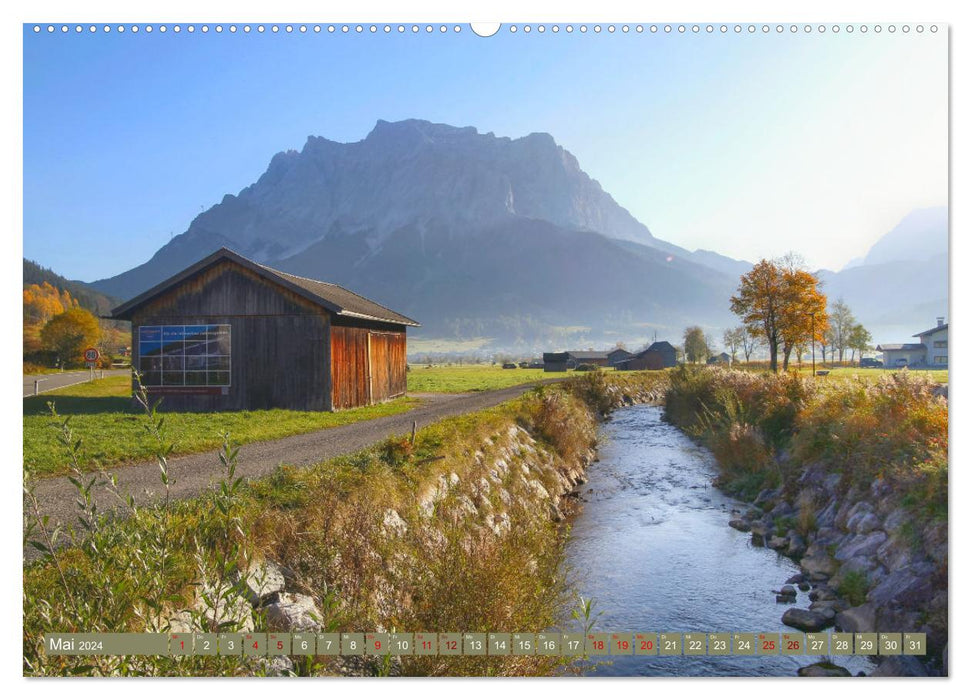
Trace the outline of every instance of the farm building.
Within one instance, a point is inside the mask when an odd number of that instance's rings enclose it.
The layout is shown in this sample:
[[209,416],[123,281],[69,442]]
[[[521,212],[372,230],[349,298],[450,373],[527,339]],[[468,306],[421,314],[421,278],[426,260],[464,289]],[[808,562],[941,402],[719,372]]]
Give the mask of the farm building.
[[607,353],[608,365],[615,366],[620,363],[633,357],[634,354],[622,348],[617,348]]
[[711,365],[716,364],[731,364],[731,356],[725,352],[720,353],[712,356],[707,359],[707,364]]
[[656,370],[675,366],[677,362],[677,350],[667,341],[656,341],[647,348],[628,359],[620,362],[616,365],[617,369],[626,370]]
[[565,352],[552,352],[548,353],[543,353],[543,366],[544,372],[565,372],[568,368],[569,354]]
[[543,363],[544,371],[551,372],[575,369],[581,365],[593,365],[603,367],[608,366],[608,356],[606,352],[590,351],[567,351],[563,352],[552,352],[543,354]]
[[163,408],[200,411],[281,408],[301,410],[336,410],[381,402],[406,393],[406,329],[419,323],[339,286],[273,270],[224,248],[113,310],[112,318],[132,322],[132,366],[142,374],[142,382],[152,396],[164,396]]
[[608,366],[608,358],[606,352],[594,351],[567,351],[568,358],[568,366],[573,369],[580,365],[593,365],[603,367]]

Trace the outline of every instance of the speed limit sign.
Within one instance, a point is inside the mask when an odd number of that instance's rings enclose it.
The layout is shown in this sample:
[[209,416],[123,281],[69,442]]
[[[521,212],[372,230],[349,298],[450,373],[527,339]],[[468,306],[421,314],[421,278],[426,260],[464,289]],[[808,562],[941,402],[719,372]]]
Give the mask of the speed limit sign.
[[96,363],[100,356],[99,350],[96,348],[86,348],[83,353],[84,360],[88,363]]

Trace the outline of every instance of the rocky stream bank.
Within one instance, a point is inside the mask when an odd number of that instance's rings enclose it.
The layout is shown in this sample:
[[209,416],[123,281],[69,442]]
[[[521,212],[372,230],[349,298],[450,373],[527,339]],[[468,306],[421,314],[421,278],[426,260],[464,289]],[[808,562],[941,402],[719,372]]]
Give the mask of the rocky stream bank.
[[[799,563],[802,572],[785,581],[777,592],[777,603],[791,606],[781,615],[781,623],[805,631],[882,632],[917,632],[927,634],[928,653],[926,657],[906,656],[873,657],[878,664],[873,676],[947,675],[948,546],[946,522],[931,520],[920,523],[883,479],[877,479],[868,488],[844,487],[840,474],[829,472],[820,465],[811,465],[790,487],[761,491],[747,513],[735,513],[728,525],[751,534],[754,545],[769,547]],[[841,667],[834,665],[812,666],[802,675],[847,675]]]

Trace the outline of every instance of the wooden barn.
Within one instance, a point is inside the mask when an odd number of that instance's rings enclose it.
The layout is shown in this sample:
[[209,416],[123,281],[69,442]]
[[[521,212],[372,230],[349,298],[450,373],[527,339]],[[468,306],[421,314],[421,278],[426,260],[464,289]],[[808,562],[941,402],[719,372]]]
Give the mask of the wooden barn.
[[616,367],[623,370],[657,370],[677,365],[677,351],[668,341],[656,341],[644,350],[625,360],[619,361]]
[[406,393],[406,329],[419,323],[339,286],[273,270],[224,248],[113,310],[111,317],[132,322],[132,366],[141,373],[143,384],[153,396],[164,396],[164,409],[205,411],[280,408],[303,410],[336,410],[378,403]]
[[565,372],[568,368],[569,354],[565,352],[549,352],[543,354],[543,367],[545,372]]

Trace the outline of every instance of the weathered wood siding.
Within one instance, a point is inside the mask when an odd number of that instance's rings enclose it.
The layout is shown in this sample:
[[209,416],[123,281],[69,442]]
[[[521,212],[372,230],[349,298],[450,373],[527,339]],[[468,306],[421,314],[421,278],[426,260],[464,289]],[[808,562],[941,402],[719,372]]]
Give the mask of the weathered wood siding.
[[348,319],[336,318],[331,328],[331,367],[332,405],[335,410],[380,402],[405,394],[407,387],[406,333],[403,326],[361,322],[361,326],[351,326]]
[[406,363],[406,346],[405,333],[370,332],[371,394],[372,402],[384,401],[404,394],[407,388]]
[[238,410],[282,407],[301,410],[330,410],[330,372],[329,313],[290,291],[234,263],[226,262],[214,266],[149,302],[133,315],[133,366],[139,367],[138,328],[149,325],[227,324],[231,326],[231,384],[225,393],[175,393],[164,390],[151,392],[163,397],[162,408],[174,410]]
[[366,405],[370,402],[367,378],[368,357],[367,340],[367,331],[363,329],[335,326],[331,327],[331,359],[332,406],[335,410]]

